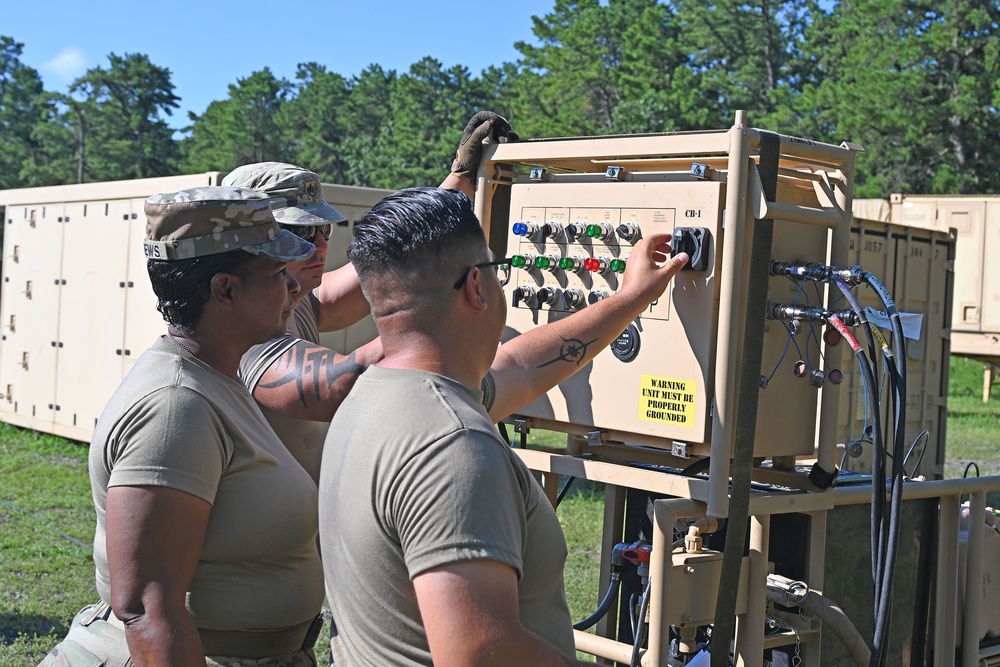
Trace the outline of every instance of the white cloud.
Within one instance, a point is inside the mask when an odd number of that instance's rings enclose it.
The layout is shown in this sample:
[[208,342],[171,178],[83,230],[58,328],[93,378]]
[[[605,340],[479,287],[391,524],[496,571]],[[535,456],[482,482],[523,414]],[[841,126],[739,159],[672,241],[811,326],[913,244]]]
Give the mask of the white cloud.
[[87,71],[87,57],[83,50],[74,46],[67,46],[54,57],[40,66],[40,70],[45,74],[50,74],[62,80],[63,83],[69,83]]

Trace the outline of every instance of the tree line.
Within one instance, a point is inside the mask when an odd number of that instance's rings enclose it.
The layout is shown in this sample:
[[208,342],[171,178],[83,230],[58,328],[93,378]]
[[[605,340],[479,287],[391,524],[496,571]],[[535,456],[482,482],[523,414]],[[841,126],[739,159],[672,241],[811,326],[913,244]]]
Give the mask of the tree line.
[[290,161],[317,171],[326,182],[392,188],[439,182],[467,119],[480,108],[505,114],[524,138],[719,129],[732,125],[736,110],[747,110],[753,126],[832,143],[855,141],[866,148],[858,157],[855,194],[859,197],[887,197],[892,191],[919,194],[1000,194],[1000,4],[994,0],[612,0],[555,0],[550,13],[532,18],[535,41],[514,44],[520,58],[472,74],[465,66],[446,67],[428,56],[401,73],[375,64],[348,78],[317,62],[299,64],[293,81],[278,77],[267,67],[229,84],[227,96],[211,103],[202,114],[189,113],[189,125],[178,139],[166,120],[179,106],[169,70],[151,62],[146,54],[109,54],[107,64],[89,70],[62,93],[45,90],[38,72],[20,61],[23,45],[10,36],[0,36],[0,189],[226,170],[244,163],[266,160]]

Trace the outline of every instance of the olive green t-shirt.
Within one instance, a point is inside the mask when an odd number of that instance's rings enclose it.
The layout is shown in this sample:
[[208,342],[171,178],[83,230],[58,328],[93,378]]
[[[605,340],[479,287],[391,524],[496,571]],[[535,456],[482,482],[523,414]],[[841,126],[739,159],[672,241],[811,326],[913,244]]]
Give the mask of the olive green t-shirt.
[[107,603],[112,599],[105,540],[107,488],[114,486],[161,486],[190,493],[212,504],[203,550],[187,595],[187,606],[198,627],[217,630],[282,629],[300,624],[319,614],[323,599],[322,573],[317,545],[316,485],[275,436],[246,387],[195,358],[165,336],[142,355],[113,396],[99,419],[91,444],[89,462],[97,519],[94,552],[98,593]]
[[371,367],[361,376],[335,416],[326,440],[320,484],[320,534],[328,596],[333,612],[332,652],[335,665],[432,665],[432,661],[411,579],[422,572],[445,564],[475,560],[494,560],[508,565],[517,571],[520,620],[525,627],[543,637],[571,661],[576,657],[571,622],[564,591],[563,570],[567,553],[565,540],[555,512],[527,467],[499,437],[481,403],[482,395],[450,379],[427,372]]

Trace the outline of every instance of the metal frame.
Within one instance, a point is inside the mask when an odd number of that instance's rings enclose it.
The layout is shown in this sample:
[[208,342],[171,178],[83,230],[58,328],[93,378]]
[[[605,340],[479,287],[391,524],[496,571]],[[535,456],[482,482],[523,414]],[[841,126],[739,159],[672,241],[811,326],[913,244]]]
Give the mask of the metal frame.
[[[802,513],[811,515],[812,527],[809,548],[809,574],[807,582],[812,590],[823,591],[826,512],[840,506],[870,503],[871,487],[866,485],[829,490],[823,493],[754,493],[751,497],[750,556],[745,559],[740,595],[746,600],[745,611],[739,618],[736,641],[737,665],[761,667],[763,649],[794,643],[793,634],[763,636],[770,517],[781,514]],[[650,571],[651,580],[661,583],[651,588],[649,647],[640,664],[646,666],[665,665],[670,626],[663,622],[680,601],[668,588],[673,525],[677,519],[706,517],[707,505],[705,501],[678,493],[684,484],[673,475],[531,450],[515,450],[530,468],[551,476],[562,474],[604,483],[617,488],[637,488],[679,497],[654,502],[654,535]],[[934,650],[933,667],[954,667],[957,642],[954,618],[961,611],[958,606],[959,528],[961,496],[971,495],[969,526],[984,525],[986,494],[1000,491],[1000,476],[992,477],[915,482],[904,485],[903,500],[932,499],[939,500],[938,565],[933,586],[936,592],[931,628]],[[969,530],[964,618],[979,618],[983,561],[983,530]],[[628,662],[632,646],[608,638],[606,628],[603,636],[576,631],[577,649],[605,659]],[[975,667],[983,660],[1000,654],[997,649],[979,649],[976,623],[965,623],[961,640],[962,648],[960,666]],[[820,665],[819,624],[815,622],[797,629],[803,644],[803,665]],[[695,495],[704,497],[704,480],[688,480]],[[601,596],[609,583],[602,579]]]
[[[719,172],[714,177],[727,183],[721,272],[729,276],[743,276],[753,218],[773,218],[831,230],[829,264],[847,265],[850,229],[854,159],[860,147],[847,143],[838,146],[780,135],[779,186],[810,193],[819,206],[764,201],[755,153],[761,146],[761,131],[747,126],[742,111],[729,131],[534,141],[487,146],[477,180],[476,211],[491,241],[501,238],[499,225],[494,229],[493,216],[504,203],[503,188],[524,178],[516,169],[535,168],[535,178],[558,180],[571,173],[575,179],[600,181],[607,166],[621,166],[637,179],[669,180],[694,159]],[[711,452],[707,480],[629,466],[635,461],[677,466],[669,451],[595,442],[571,434],[566,451],[515,450],[530,468],[541,473],[548,498],[555,502],[559,474],[606,483],[601,593],[607,589],[610,546],[620,539],[624,489],[639,489],[671,497],[655,501],[649,643],[642,665],[665,665],[669,639],[669,622],[679,601],[669,590],[669,570],[677,566],[672,549],[672,532],[676,518],[726,517],[736,410],[741,338],[745,302],[735,281],[722,281],[712,408]],[[808,585],[822,592],[828,512],[837,506],[870,502],[871,486],[854,488],[775,493],[753,492],[750,499],[750,555],[743,560],[736,642],[737,665],[761,665],[763,649],[796,642],[794,633],[763,634],[771,516],[792,513],[807,513],[813,525],[808,540]],[[906,484],[903,499],[939,497],[942,526],[934,617],[935,665],[951,665],[954,659],[954,615],[958,604],[951,582],[957,581],[957,531],[959,494],[973,493],[973,522],[982,520],[986,492],[1000,489],[1000,478]],[[838,391],[824,391],[820,400],[816,461],[825,470],[835,470]],[[598,635],[576,631],[577,649],[607,660],[628,663],[632,648],[611,638],[616,621],[610,617],[597,626]],[[820,665],[819,620],[797,629],[806,665]],[[755,468],[755,477],[789,484],[792,474]],[[967,590],[981,571],[981,543],[978,557],[970,556]],[[825,357],[832,368],[839,364],[840,348],[827,348]],[[962,665],[976,665],[978,654],[966,650]],[[965,626],[966,646],[972,646],[975,629]],[[974,554],[978,545],[970,538],[969,553]]]

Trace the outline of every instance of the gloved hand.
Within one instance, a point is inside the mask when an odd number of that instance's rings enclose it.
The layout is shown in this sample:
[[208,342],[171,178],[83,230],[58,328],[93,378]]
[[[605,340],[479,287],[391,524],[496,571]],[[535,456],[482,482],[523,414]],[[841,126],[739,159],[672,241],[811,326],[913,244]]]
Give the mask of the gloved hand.
[[471,118],[466,127],[459,145],[451,169],[452,173],[466,178],[471,182],[475,183],[475,175],[479,167],[482,156],[483,140],[488,137],[495,141],[505,137],[508,141],[517,141],[519,137],[506,119],[491,111],[480,111]]

